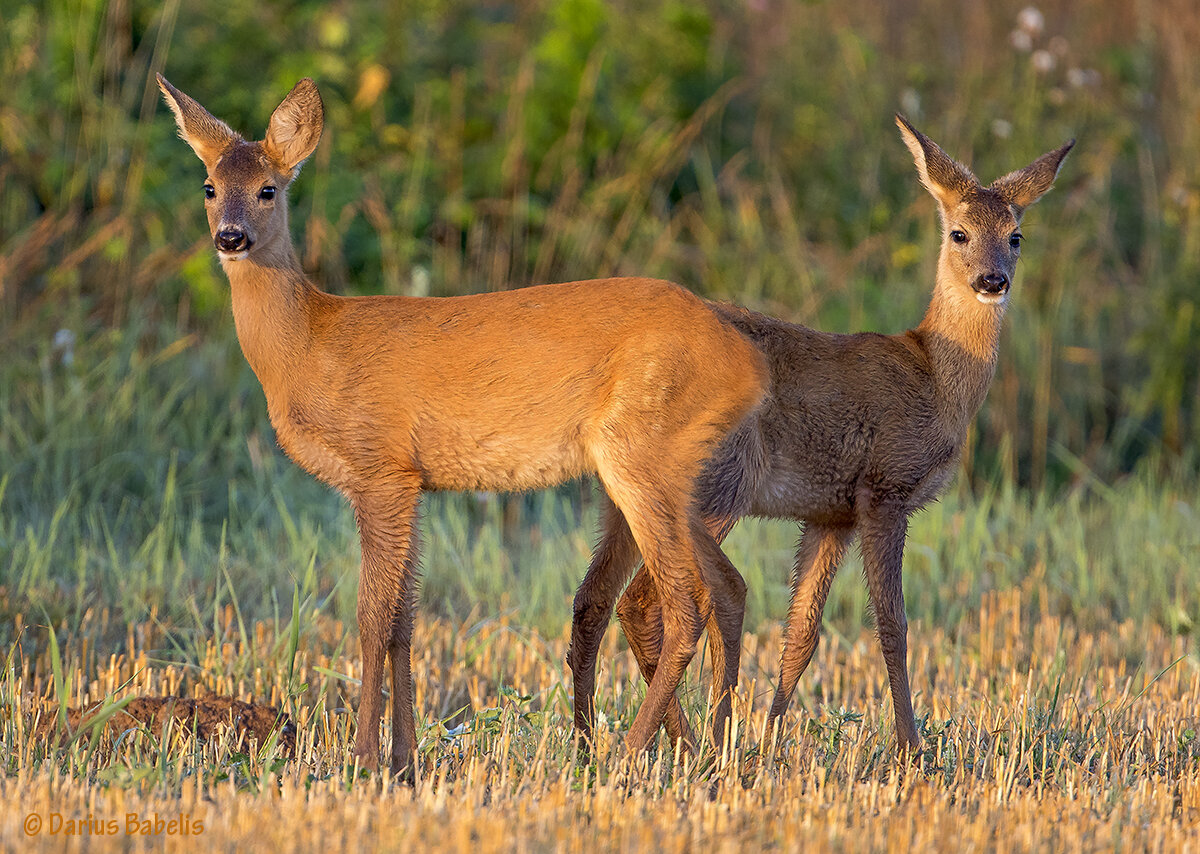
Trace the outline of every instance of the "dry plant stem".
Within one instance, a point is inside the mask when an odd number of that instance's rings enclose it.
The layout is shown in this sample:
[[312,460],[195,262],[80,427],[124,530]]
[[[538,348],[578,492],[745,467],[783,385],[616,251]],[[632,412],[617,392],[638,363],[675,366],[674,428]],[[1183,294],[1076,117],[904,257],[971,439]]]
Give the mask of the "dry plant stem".
[[[900,335],[822,333],[727,305],[712,304],[713,311],[737,327],[761,349],[770,364],[772,387],[767,403],[727,438],[702,474],[697,490],[700,509],[720,541],[729,524],[746,515],[792,519],[804,526],[794,570],[780,676],[766,728],[769,734],[785,712],[798,680],[816,649],[823,607],[839,562],[854,535],[859,537],[868,589],[893,700],[896,738],[901,752],[920,749],[908,678],[907,639],[901,572],[908,516],[934,498],[951,478],[972,418],[984,399],[996,368],[999,336],[1020,249],[1019,223],[1026,208],[1049,190],[1073,141],[987,186],[899,116],[896,120],[923,184],[937,200],[943,233],[934,292],[924,319],[915,329]],[[617,608],[620,621],[644,675],[656,672],[659,599],[650,578],[638,573]],[[665,722],[672,738],[691,737],[677,702],[667,711]],[[610,565],[618,556],[597,553],[592,564]],[[610,529],[600,547],[615,541]]]
[[[980,610],[913,630],[913,681],[939,680],[929,711],[937,719],[939,760],[922,765],[922,785],[878,753],[892,723],[876,703],[882,677],[865,631],[827,639],[816,651],[825,703],[865,712],[830,744],[825,726],[778,750],[779,762],[738,745],[727,773],[663,775],[630,770],[619,751],[604,751],[585,767],[564,733],[531,726],[498,686],[520,683],[545,696],[559,685],[566,640],[513,631],[500,619],[479,624],[477,657],[462,658],[458,622],[422,619],[413,638],[440,679],[427,687],[431,708],[469,694],[476,709],[502,712],[457,737],[432,739],[428,747],[437,782],[398,800],[347,776],[344,717],[324,684],[327,673],[355,670],[359,653],[344,651],[335,615],[312,612],[311,641],[297,655],[291,678],[280,624],[268,617],[231,643],[208,642],[211,667],[181,668],[145,655],[153,624],[134,623],[135,640],[110,656],[90,655],[100,624],[91,621],[62,646],[63,677],[87,693],[125,684],[161,699],[138,698],[94,735],[89,727],[69,746],[47,745],[42,736],[55,727],[54,677],[46,644],[31,646],[14,679],[0,680],[6,714],[0,744],[11,771],[0,776],[0,828],[26,850],[125,850],[131,837],[75,834],[81,845],[47,830],[31,839],[18,826],[30,813],[124,821],[127,811],[167,819],[183,814],[204,822],[203,843],[220,850],[326,851],[360,847],[365,827],[377,846],[491,854],[512,850],[515,840],[531,849],[558,850],[565,838],[593,840],[593,849],[692,851],[698,838],[719,850],[888,851],[898,847],[922,851],[994,850],[1000,827],[1010,840],[1037,840],[1039,850],[1108,851],[1114,838],[1133,850],[1186,851],[1194,842],[1200,817],[1200,750],[1194,737],[1200,685],[1193,638],[1166,629],[1151,618],[1111,621],[1094,632],[1039,608],[1028,596],[1037,580],[1025,586],[983,593]],[[286,744],[269,749],[276,712],[261,706],[262,730],[251,732],[241,710],[212,717],[212,729],[176,694],[200,695],[203,687],[223,692],[211,700],[240,703],[252,673],[264,698],[306,685],[295,698],[306,711]],[[636,672],[610,631],[600,653],[611,654],[621,696],[637,695]],[[746,674],[773,669],[779,645],[772,641],[743,651]],[[1167,514],[1200,505],[1195,488],[1162,502]],[[1095,502],[1105,521],[1119,520],[1133,505]],[[763,734],[768,708],[754,708],[743,721],[748,730]],[[972,504],[964,510],[975,520],[1009,509]],[[137,768],[157,769],[154,784],[135,785]],[[1052,571],[1070,573],[1071,555],[1056,554]],[[1083,522],[1076,509],[1056,508],[1056,520]],[[1192,542],[1182,525],[1171,530],[1175,544]],[[1083,524],[1069,536],[1082,549],[1088,535]],[[113,781],[98,797],[97,779]],[[772,639],[782,627],[761,626]]]
[[[358,609],[363,659],[362,689],[354,751],[364,768],[377,767],[385,662],[391,659],[393,732],[391,768],[412,780],[415,751],[411,650],[418,561],[417,508],[424,490],[522,490],[547,487],[590,472],[596,474],[629,530],[664,608],[660,662],[628,737],[630,748],[641,749],[656,732],[706,622],[721,635],[726,682],[736,677],[744,595],[740,578],[700,523],[694,509],[694,481],[721,439],[761,402],[766,388],[766,361],[752,345],[690,293],[670,283],[645,279],[608,279],[451,298],[339,297],[320,291],[302,272],[287,228],[287,188],[320,139],[324,112],[314,83],[302,79],[273,113],[263,142],[248,142],[160,76],[158,81],[182,134],[209,171],[204,191],[211,234],[232,289],[233,314],[242,351],[264,388],[271,422],[281,446],[299,465],[346,496],[354,510],[362,545]],[[593,565],[576,598],[576,613],[608,615],[633,563]],[[579,674],[593,673],[601,624],[595,624],[569,656]],[[590,715],[594,677],[587,677],[579,701]]]

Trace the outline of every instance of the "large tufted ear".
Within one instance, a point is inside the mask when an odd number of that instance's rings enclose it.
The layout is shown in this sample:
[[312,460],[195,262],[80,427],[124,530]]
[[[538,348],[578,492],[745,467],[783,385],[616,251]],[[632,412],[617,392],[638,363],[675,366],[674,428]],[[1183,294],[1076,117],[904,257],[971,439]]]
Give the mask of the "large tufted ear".
[[156,74],[157,82],[163,94],[165,101],[174,114],[181,138],[185,140],[209,169],[231,143],[242,138],[223,122],[217,119],[196,101],[176,88],[160,74]]
[[1003,176],[992,183],[990,187],[1016,209],[1018,218],[1030,204],[1031,205],[1050,190],[1066,156],[1076,142],[1072,139],[1058,149],[1043,155],[1026,167]]
[[979,188],[979,182],[970,170],[950,157],[938,145],[915,129],[903,116],[896,114],[895,120],[904,141],[913,156],[921,182],[939,203],[944,211],[949,210],[972,191]]
[[280,171],[294,178],[304,160],[314,151],[320,139],[323,127],[323,106],[315,83],[309,78],[304,78],[297,83],[272,114],[263,146],[266,154]]

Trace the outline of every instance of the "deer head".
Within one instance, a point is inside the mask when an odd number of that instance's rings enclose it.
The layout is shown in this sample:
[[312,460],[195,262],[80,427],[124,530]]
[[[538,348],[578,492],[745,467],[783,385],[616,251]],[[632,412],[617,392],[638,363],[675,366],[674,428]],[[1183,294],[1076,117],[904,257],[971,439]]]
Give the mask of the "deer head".
[[264,141],[247,141],[186,94],[180,92],[160,74],[156,78],[166,102],[174,114],[181,138],[188,143],[208,170],[203,187],[205,206],[214,243],[222,263],[241,261],[252,254],[264,261],[280,253],[292,253],[288,230],[286,192],[305,159],[317,148],[323,126],[323,107],[315,83],[307,78],[300,80],[272,114]]
[[978,302],[988,306],[1003,307],[1007,300],[1020,250],[1022,237],[1019,228],[1023,212],[1050,189],[1065,157],[1074,145],[1074,140],[1039,158],[1029,165],[983,186],[968,168],[952,159],[934,142],[919,132],[901,116],[897,114],[896,121],[903,138],[914,158],[921,181],[938,203],[943,236],[938,268],[938,287],[950,299],[968,299],[972,294]]

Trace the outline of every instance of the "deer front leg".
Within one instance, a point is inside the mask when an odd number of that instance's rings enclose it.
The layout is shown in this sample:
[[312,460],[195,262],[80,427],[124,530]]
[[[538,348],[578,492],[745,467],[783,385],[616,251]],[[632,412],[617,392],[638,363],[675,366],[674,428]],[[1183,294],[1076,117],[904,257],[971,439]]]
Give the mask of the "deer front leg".
[[415,782],[415,761],[416,739],[414,708],[414,693],[411,672],[411,643],[415,610],[418,554],[416,525],[414,524],[404,570],[405,583],[400,597],[398,613],[393,623],[388,653],[392,671],[392,736],[391,771],[398,778],[409,783]]
[[920,745],[911,698],[907,666],[907,629],[902,586],[902,563],[907,527],[907,513],[898,508],[873,508],[860,523],[861,549],[871,602],[876,617],[877,631],[887,669],[895,716],[895,725],[898,747],[901,753],[919,750]]
[[810,662],[818,645],[822,616],[832,581],[853,534],[853,527],[835,527],[805,524],[792,575],[792,590],[786,622],[779,681],[768,716],[767,728],[768,738],[773,738],[776,721],[785,714],[800,678]]
[[352,501],[361,538],[362,559],[357,609],[363,660],[362,688],[353,753],[364,768],[377,769],[379,760],[379,729],[383,704],[382,689],[385,655],[391,655],[393,683],[393,726],[392,769],[410,780],[413,775],[413,753],[416,741],[412,704],[411,657],[410,647],[416,579],[416,519],[420,481],[414,473],[388,490],[355,495]]

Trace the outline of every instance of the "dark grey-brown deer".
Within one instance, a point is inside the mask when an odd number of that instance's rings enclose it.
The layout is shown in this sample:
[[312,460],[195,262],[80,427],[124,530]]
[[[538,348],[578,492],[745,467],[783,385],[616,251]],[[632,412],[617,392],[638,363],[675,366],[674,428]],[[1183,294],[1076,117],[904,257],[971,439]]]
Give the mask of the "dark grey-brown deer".
[[[894,706],[896,735],[901,751],[920,748],[907,671],[907,625],[902,592],[901,567],[909,516],[936,496],[952,476],[971,420],[987,394],[996,367],[998,341],[1021,244],[1020,222],[1025,209],[1049,190],[1073,141],[987,186],[901,117],[895,118],[924,185],[937,201],[943,233],[932,300],[919,326],[901,335],[824,333],[723,304],[710,304],[716,314],[743,332],[766,355],[772,379],[767,403],[725,440],[702,474],[696,495],[706,524],[719,543],[742,516],[794,519],[804,527],[793,572],[780,677],[768,718],[768,733],[786,710],[797,683],[816,649],[823,608],[840,559],[857,534]],[[652,678],[658,665],[663,615],[651,577],[642,569],[617,605],[620,622],[645,678]],[[637,563],[637,547],[617,513],[610,513],[591,570],[601,577],[623,576]],[[695,742],[678,701],[673,701],[665,719],[670,737]],[[709,645],[719,654],[719,637],[710,631]]]
[[[238,340],[266,395],[268,413],[281,447],[301,466],[345,495],[354,509],[362,546],[358,615],[363,657],[362,691],[354,751],[365,767],[377,766],[385,655],[392,666],[392,768],[411,777],[416,743],[411,672],[411,642],[417,573],[416,525],[419,495],[426,490],[528,490],[594,472],[630,529],[665,604],[663,660],[625,741],[638,751],[652,739],[706,623],[719,625],[730,655],[722,672],[736,680],[745,586],[701,522],[693,501],[694,480],[722,437],[762,400],[767,380],[764,358],[746,339],[716,317],[700,299],[673,284],[645,279],[608,279],[449,298],[385,296],[339,297],[320,291],[301,270],[288,229],[287,188],[320,139],[323,107],[314,82],[302,80],[273,112],[264,141],[247,141],[159,75],[158,81],[181,133],[208,170],[203,192],[212,236],[230,286]],[[608,578],[590,571],[577,604],[577,621],[599,611],[608,616],[624,578]],[[593,669],[596,651],[581,644],[572,650],[574,666]],[[591,685],[576,701],[591,713]]]

